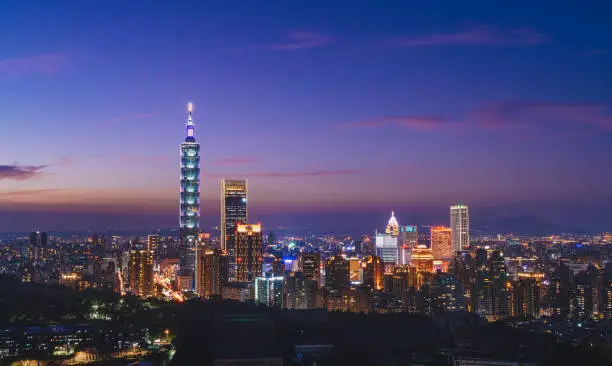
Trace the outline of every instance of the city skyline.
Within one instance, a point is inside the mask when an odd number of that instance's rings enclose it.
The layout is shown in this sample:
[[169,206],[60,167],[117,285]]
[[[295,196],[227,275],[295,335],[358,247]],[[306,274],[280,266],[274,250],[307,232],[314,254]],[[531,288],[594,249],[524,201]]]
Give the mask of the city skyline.
[[[447,225],[447,206],[461,201],[470,206],[474,223],[512,215],[531,215],[567,226],[597,231],[609,230],[612,196],[609,187],[612,172],[603,168],[612,158],[611,72],[609,47],[612,35],[603,31],[606,20],[590,17],[569,6],[556,7],[557,22],[547,21],[548,9],[521,16],[519,3],[500,11],[482,2],[477,13],[458,11],[454,16],[435,17],[432,6],[420,4],[416,13],[401,5],[357,7],[349,17],[340,3],[325,8],[327,17],[319,18],[323,3],[304,9],[292,4],[277,8],[282,20],[269,14],[272,5],[254,7],[251,14],[239,13],[234,5],[194,5],[188,15],[181,6],[159,5],[141,7],[134,4],[82,5],[60,11],[41,4],[39,14],[25,6],[4,4],[0,22],[13,30],[0,57],[0,119],[3,123],[0,152],[0,231],[43,229],[90,229],[176,226],[177,174],[176,144],[182,140],[182,108],[187,101],[195,101],[200,125],[197,135],[202,145],[201,199],[203,230],[218,222],[220,178],[249,179],[249,214],[271,228],[308,222],[309,228],[326,230],[330,217],[339,216],[372,233],[386,213],[393,208],[404,224],[434,223]],[[48,28],[50,18],[72,26]],[[386,25],[382,29],[362,24],[363,19]],[[181,22],[169,20],[167,14],[181,13]],[[174,37],[165,37],[157,29],[171,29]],[[164,26],[144,27],[151,22]]]

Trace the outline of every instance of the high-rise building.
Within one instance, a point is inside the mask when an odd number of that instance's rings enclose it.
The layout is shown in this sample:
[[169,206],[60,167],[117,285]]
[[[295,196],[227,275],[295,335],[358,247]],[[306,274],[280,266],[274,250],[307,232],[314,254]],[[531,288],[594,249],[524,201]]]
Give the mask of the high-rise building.
[[399,236],[399,225],[397,220],[394,215],[394,211],[392,211],[391,216],[386,227],[385,233],[396,237]]
[[201,245],[198,246],[197,256],[195,284],[196,291],[199,296],[206,299],[217,296],[221,296],[223,292],[223,266],[225,258],[219,249],[208,249]]
[[236,263],[235,238],[236,228],[238,223],[248,223],[247,196],[247,180],[230,180],[222,179],[222,185],[221,208],[221,249],[228,253],[229,267],[228,279],[231,281],[236,281]]
[[309,308],[309,290],[307,286],[308,282],[305,278],[302,272],[287,272],[285,279],[285,284],[284,289],[285,295],[284,306],[288,309],[305,310]]
[[417,247],[413,249],[411,257],[411,265],[416,267],[418,272],[433,272],[433,267],[434,257],[431,248],[428,248],[424,245],[417,245]]
[[301,256],[303,273],[306,280],[313,280],[318,283],[320,283],[321,273],[321,258],[320,253],[303,253]]
[[162,237],[160,235],[152,234],[153,235],[148,235],[147,240],[147,247],[146,249],[151,251],[155,254],[157,254],[158,250],[159,247],[162,241]]
[[409,246],[411,248],[415,248],[418,243],[418,230],[417,226],[411,225],[406,226],[400,226],[399,230],[400,234],[400,244]]
[[340,256],[334,256],[326,261],[325,268],[325,287],[329,290],[339,290],[350,286],[350,261]]
[[379,257],[375,256],[371,256],[364,259],[362,263],[363,269],[363,281],[364,285],[376,290],[382,290],[384,287],[384,266],[383,262]]
[[31,232],[29,239],[29,252],[31,252],[34,260],[38,260],[42,259],[44,252],[47,247],[48,243],[48,236],[46,232],[35,231],[37,232]]
[[283,307],[284,293],[283,288],[284,278],[279,276],[273,276],[270,274],[266,274],[266,276],[256,278],[254,287],[255,293],[255,302],[258,303],[263,304],[269,307]]
[[513,291],[511,300],[512,304],[512,315],[519,319],[539,318],[540,314],[541,292],[541,282],[544,277],[544,273],[518,273],[518,281],[514,283]]
[[468,206],[459,204],[461,205],[455,205],[450,207],[450,224],[452,232],[451,236],[453,252],[460,251],[469,246],[469,215]]
[[192,116],[193,106],[190,102],[188,105],[188,116],[186,126],[186,137],[184,142],[180,144],[181,160],[180,189],[180,245],[183,250],[181,267],[190,270],[194,269],[195,256],[186,254],[194,252],[187,250],[195,248],[199,230],[200,210],[200,144],[196,141],[194,131],[195,126]]
[[398,237],[390,234],[384,234],[376,233],[375,239],[376,249],[376,255],[381,258],[386,265],[394,265],[397,263],[398,253]]
[[451,229],[447,227],[441,226],[431,227],[430,236],[432,252],[435,260],[445,260],[453,258],[454,254],[452,245],[451,240]]
[[133,250],[130,252],[129,263],[129,283],[131,292],[136,295],[144,297],[148,297],[153,295],[153,255],[152,251],[144,250]]
[[236,278],[238,282],[252,282],[257,277],[262,277],[262,231],[261,224],[238,224],[236,228],[235,238],[236,244]]

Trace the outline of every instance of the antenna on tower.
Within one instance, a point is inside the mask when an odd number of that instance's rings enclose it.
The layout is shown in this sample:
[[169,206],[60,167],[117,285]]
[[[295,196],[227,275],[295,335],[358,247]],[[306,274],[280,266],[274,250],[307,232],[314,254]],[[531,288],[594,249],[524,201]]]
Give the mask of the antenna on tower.
[[187,105],[187,109],[190,114],[193,110],[193,103],[191,102],[190,101]]

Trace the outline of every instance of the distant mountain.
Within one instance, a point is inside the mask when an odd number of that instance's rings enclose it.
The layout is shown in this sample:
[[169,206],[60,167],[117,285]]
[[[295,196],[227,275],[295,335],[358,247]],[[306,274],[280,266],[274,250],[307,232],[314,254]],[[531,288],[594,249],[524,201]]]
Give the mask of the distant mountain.
[[567,233],[580,234],[585,234],[589,231],[579,228],[571,228],[565,227],[538,219],[530,216],[520,216],[518,217],[506,218],[499,220],[486,223],[477,223],[471,226],[471,229],[477,232],[489,233],[493,234],[498,233],[512,233],[526,235],[540,235],[545,236],[555,234]]

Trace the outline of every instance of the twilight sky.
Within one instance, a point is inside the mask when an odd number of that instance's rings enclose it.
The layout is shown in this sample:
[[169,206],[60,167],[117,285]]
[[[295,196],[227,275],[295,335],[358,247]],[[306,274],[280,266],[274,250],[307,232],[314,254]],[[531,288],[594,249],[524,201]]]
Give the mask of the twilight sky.
[[446,224],[449,204],[461,202],[471,205],[473,222],[526,214],[557,223],[597,230],[612,230],[612,45],[611,4],[602,0],[568,6],[563,2],[421,1],[270,0],[184,1],[69,1],[57,2],[27,0],[0,3],[0,231],[40,228],[47,230],[178,226],[178,147],[184,136],[185,103],[195,102],[196,136],[202,145],[202,227],[206,229],[219,220],[220,177],[249,178],[251,217],[269,227],[306,225],[322,230],[362,227],[365,233],[384,224],[393,208],[401,224],[438,222]]

